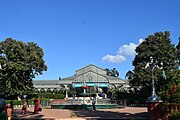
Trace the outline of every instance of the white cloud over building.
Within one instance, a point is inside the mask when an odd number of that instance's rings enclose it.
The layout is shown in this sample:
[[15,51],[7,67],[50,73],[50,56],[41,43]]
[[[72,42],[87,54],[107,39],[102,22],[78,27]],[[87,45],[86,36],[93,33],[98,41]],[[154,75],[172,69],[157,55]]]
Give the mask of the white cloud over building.
[[135,50],[138,45],[143,42],[143,39],[140,39],[138,44],[133,43],[122,45],[117,52],[116,55],[109,55],[109,54],[103,57],[102,60],[108,62],[121,63],[125,61],[126,61],[127,58],[125,57],[130,56],[135,56],[136,53]]

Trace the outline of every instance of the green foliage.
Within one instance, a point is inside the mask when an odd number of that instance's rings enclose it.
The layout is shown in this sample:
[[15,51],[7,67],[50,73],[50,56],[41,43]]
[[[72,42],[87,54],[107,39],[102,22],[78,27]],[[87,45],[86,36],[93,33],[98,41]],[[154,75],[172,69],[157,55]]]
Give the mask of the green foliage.
[[[178,66],[180,66],[180,38],[179,36],[179,41],[177,47],[176,45],[177,52],[177,56],[178,62],[177,60]],[[179,68],[179,69],[180,69],[180,68]]]
[[131,102],[131,104],[136,102],[137,101],[140,103],[145,103],[145,101],[146,101],[148,96],[141,94],[127,93],[118,91],[117,90],[114,94],[116,98],[116,100],[126,100],[128,105],[129,102],[130,104]]
[[129,80],[133,79],[134,75],[134,73],[133,72],[129,70],[126,74],[125,77],[125,78],[129,78],[127,79]]
[[180,112],[180,108],[179,110],[180,104],[178,103],[170,103],[164,102],[161,104],[162,110],[161,114],[162,116],[162,120],[180,120],[175,118],[177,118],[180,117],[178,112]]
[[0,75],[0,93],[5,94],[13,95],[16,94],[20,94],[28,92],[33,90],[33,86],[32,79],[35,78],[36,75],[41,74],[42,74],[42,72],[47,70],[47,66],[45,65],[45,61],[43,60],[43,56],[44,54],[42,48],[41,48],[36,44],[32,42],[25,43],[21,41],[17,41],[11,38],[7,38],[7,39],[1,42],[0,43],[0,70],[1,68]]
[[[138,90],[139,94],[142,90],[143,89],[148,88],[151,90],[150,91],[145,93],[150,94],[152,93],[148,93],[152,91],[152,69],[153,68],[149,67],[145,69],[146,64],[149,62],[150,62],[150,57],[153,57],[156,66],[162,67],[163,67],[163,70],[159,69],[156,67],[154,71],[154,76],[156,91],[161,91],[163,83],[164,84],[165,84],[172,79],[174,72],[178,67],[178,63],[175,61],[178,61],[177,52],[177,50],[171,42],[170,35],[170,33],[165,31],[166,32],[158,32],[153,35],[149,35],[136,49],[136,53],[137,53],[133,62],[134,70],[134,74],[133,79],[130,80],[130,85]],[[162,73],[164,71],[166,76],[166,80],[164,77]],[[162,61],[163,65],[163,66],[161,64]]]
[[6,100],[6,104],[10,104],[10,101],[13,101],[13,105],[22,105],[23,101],[19,100]]
[[110,69],[106,68],[105,70],[107,71],[107,75],[115,77],[119,77],[119,72],[115,69],[117,68]]
[[170,115],[168,119],[171,120],[180,120],[180,109],[179,111],[175,111]]
[[42,99],[52,99],[50,98],[57,99],[64,99],[65,97],[65,95],[63,94],[58,94],[44,93],[38,93],[37,95]]
[[179,36],[179,41],[177,46],[176,47],[177,50],[180,50],[180,38]]
[[[6,104],[9,104],[10,102],[11,101],[13,102],[13,105],[22,105],[23,104],[23,100],[11,100],[6,100]],[[34,105],[34,99],[28,99],[28,104],[30,105]],[[49,99],[41,99],[41,103],[45,102],[49,102]]]
[[174,71],[172,75],[170,80],[169,81],[165,81],[163,85],[162,84],[162,88],[159,93],[160,93],[161,97],[164,102],[179,103],[180,103],[180,70],[175,70],[177,71]]

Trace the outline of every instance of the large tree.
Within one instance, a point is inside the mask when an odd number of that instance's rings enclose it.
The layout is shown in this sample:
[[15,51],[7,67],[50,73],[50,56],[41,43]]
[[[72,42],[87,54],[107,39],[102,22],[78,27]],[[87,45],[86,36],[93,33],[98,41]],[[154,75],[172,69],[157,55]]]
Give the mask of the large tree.
[[177,60],[175,62],[177,65],[177,69],[173,71],[172,70],[171,79],[167,81],[166,80],[166,84],[164,84],[162,90],[161,88],[160,94],[163,100],[168,102],[179,103],[180,103],[180,39],[179,37],[179,42],[177,46],[176,47]]
[[32,79],[35,78],[36,75],[41,74],[45,71],[47,70],[47,65],[46,67],[45,62],[43,59],[44,54],[42,48],[40,48],[37,44],[32,42],[24,43],[25,42],[15,40],[11,38],[8,38],[1,42],[0,43],[0,93],[5,94],[13,95],[14,94],[22,94],[23,92],[27,92],[32,90],[33,86]]
[[[178,65],[178,67],[180,67],[180,38],[179,36],[179,41],[177,47],[176,45],[177,53],[177,57],[178,61],[177,59]],[[179,68],[179,69],[180,69],[180,68]]]
[[[149,35],[135,50],[137,54],[133,62],[134,70],[134,77],[130,82],[130,84],[134,87],[139,89],[139,92],[143,93],[143,92],[149,96],[152,90],[152,76],[151,67],[149,67],[145,69],[146,64],[149,62],[150,62],[150,57],[153,57],[155,64],[160,67],[163,67],[163,69],[159,69],[156,67],[154,72],[155,76],[154,75],[155,81],[156,90],[159,91],[163,88],[163,84],[167,84],[165,83],[173,78],[172,77],[173,71],[177,70],[177,51],[174,45],[171,43],[170,34],[170,33],[166,31],[164,32],[158,32],[153,35]],[[163,64],[163,65],[161,64],[162,62]]]

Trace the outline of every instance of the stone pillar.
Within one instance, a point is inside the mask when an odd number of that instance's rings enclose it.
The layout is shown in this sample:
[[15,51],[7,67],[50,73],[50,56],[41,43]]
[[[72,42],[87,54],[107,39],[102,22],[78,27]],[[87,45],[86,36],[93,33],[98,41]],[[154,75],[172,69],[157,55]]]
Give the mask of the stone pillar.
[[86,89],[83,89],[83,93],[85,94],[86,93]]
[[162,116],[161,117],[162,111],[162,104],[161,103],[163,102],[160,97],[155,94],[155,88],[152,92],[152,95],[149,97],[148,98],[146,102],[147,102],[148,106],[147,105],[148,109],[147,107],[148,111],[148,114],[149,120],[161,120]]
[[148,116],[149,120],[161,120],[162,118],[162,106],[161,102],[149,102],[148,105],[148,109],[147,107],[148,111]]
[[63,85],[65,86],[66,94],[65,98],[68,99],[68,85]]

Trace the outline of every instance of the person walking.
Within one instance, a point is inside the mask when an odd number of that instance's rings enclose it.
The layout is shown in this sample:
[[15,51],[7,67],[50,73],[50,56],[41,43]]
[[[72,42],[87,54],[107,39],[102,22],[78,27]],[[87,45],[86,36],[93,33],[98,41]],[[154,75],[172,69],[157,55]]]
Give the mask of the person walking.
[[13,101],[10,101],[10,105],[12,109],[12,115],[14,112],[14,106]]
[[5,111],[4,110],[0,104],[0,120],[7,120],[7,116]]
[[6,103],[4,99],[0,98],[0,120],[7,120],[6,109]]
[[96,95],[94,95],[92,99],[92,104],[94,112],[96,109],[96,105],[95,107],[96,101]]
[[7,104],[6,109],[6,113],[8,120],[11,120],[12,118],[13,110],[11,104]]
[[23,101],[23,106],[21,112],[21,114],[26,114],[28,105],[28,101],[29,100],[25,99]]
[[36,98],[34,100],[34,114],[38,114],[41,110],[42,112],[42,109],[40,104],[40,100],[37,95]]

